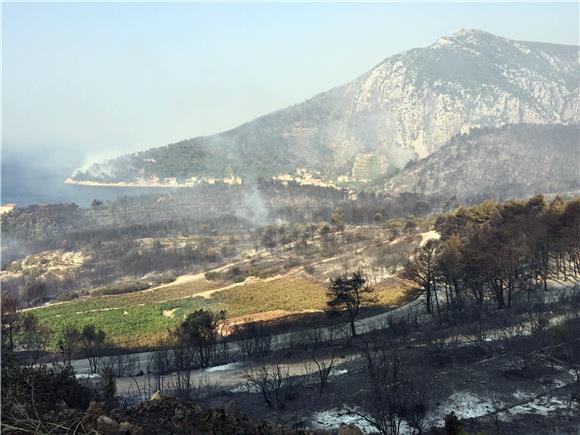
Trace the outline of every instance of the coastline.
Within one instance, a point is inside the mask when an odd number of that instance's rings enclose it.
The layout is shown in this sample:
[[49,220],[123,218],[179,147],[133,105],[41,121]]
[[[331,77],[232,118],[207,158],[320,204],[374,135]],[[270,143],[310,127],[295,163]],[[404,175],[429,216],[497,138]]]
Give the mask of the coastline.
[[80,186],[101,187],[120,187],[127,188],[125,187],[144,188],[179,188],[194,187],[194,184],[164,184],[158,183],[118,182],[105,182],[87,181],[75,180],[71,178],[67,178],[63,184]]
[[[218,184],[241,185],[244,183],[224,183],[220,180],[210,183],[199,182],[195,183],[183,184],[143,183],[137,182],[101,182],[84,180],[75,180],[69,177],[64,182],[64,184],[77,186],[100,187],[140,188],[192,188],[201,184],[213,185]],[[298,185],[304,185],[324,187],[339,190],[340,187],[328,182],[312,182],[299,180]],[[288,181],[278,179],[275,176],[272,180],[277,181],[287,186]]]

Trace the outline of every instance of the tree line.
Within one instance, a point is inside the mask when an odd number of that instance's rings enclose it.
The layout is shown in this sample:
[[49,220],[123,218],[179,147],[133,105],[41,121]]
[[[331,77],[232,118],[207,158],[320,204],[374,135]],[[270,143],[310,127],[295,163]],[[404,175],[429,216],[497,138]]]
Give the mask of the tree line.
[[567,280],[572,277],[577,278],[580,271],[580,199],[566,203],[559,195],[549,202],[539,194],[525,201],[510,201],[502,204],[490,200],[469,208],[459,208],[456,212],[440,217],[436,223],[436,229],[441,236],[439,240],[432,239],[419,248],[412,259],[406,265],[403,275],[415,283],[422,290],[428,313],[441,313],[443,304],[453,310],[462,310],[467,303],[482,304],[486,302],[495,303],[498,309],[510,308],[515,298],[531,300],[534,291],[540,289],[548,292],[550,280]]

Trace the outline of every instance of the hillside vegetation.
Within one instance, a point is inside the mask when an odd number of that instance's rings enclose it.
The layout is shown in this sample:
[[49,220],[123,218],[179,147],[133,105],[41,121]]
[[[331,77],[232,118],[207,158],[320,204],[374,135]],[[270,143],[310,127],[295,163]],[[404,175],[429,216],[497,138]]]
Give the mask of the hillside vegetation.
[[[408,283],[393,277],[409,254],[422,239],[413,229],[400,235],[397,222],[368,228],[364,233],[353,227],[346,227],[341,230],[327,233],[316,228],[307,239],[297,242],[286,238],[284,226],[277,229],[269,226],[259,233],[257,243],[267,249],[259,248],[257,252],[249,249],[247,240],[239,238],[237,245],[246,247],[245,256],[240,256],[230,263],[222,263],[204,273],[188,274],[178,277],[175,282],[144,289],[125,288],[120,294],[103,294],[103,288],[92,289],[70,301],[56,302],[30,310],[52,333],[53,340],[47,345],[54,350],[59,332],[70,326],[81,328],[92,324],[104,331],[112,344],[125,347],[148,347],[162,345],[167,341],[169,329],[176,326],[189,314],[200,309],[226,312],[229,318],[243,318],[248,321],[258,314],[265,313],[267,318],[278,318],[298,313],[313,312],[322,313],[326,306],[326,291],[329,278],[338,273],[345,267],[363,269],[374,283],[377,293],[377,309],[396,306],[403,302]],[[177,239],[186,247],[199,242],[195,239]],[[176,240],[164,242],[174,247]],[[209,247],[216,241],[204,241]]]
[[136,178],[175,177],[180,183],[192,176],[211,176],[220,179],[231,173],[250,180],[282,173],[292,173],[299,168],[315,170],[330,178],[351,173],[357,155],[371,153],[387,160],[389,166],[401,168],[411,158],[422,158],[436,151],[454,136],[475,127],[499,127],[506,124],[529,123],[572,123],[578,121],[577,103],[578,71],[578,47],[509,40],[480,30],[463,29],[444,37],[427,47],[414,49],[389,57],[353,81],[320,94],[304,102],[264,116],[217,135],[196,138],[98,163],[74,174],[74,180],[117,181],[133,182]]
[[545,126],[535,125],[513,125],[497,129],[479,129],[452,139],[447,145],[425,158],[408,165],[405,169],[386,183],[385,189],[388,194],[413,193],[427,195],[440,194],[446,196],[455,196],[460,199],[491,196],[499,199],[523,197],[536,193],[567,192],[580,190],[580,128],[577,124],[572,126],[554,125]]
[[[3,385],[3,413],[13,425],[73,424],[79,418],[90,428],[82,400],[95,399],[89,410],[101,409],[97,427],[121,425],[136,434],[137,426],[159,423],[179,434],[181,422],[200,413],[190,400],[210,409],[219,407],[297,429],[339,431],[342,423],[354,424],[368,432],[402,435],[402,431],[389,431],[393,425],[408,425],[417,433],[489,433],[493,430],[518,435],[573,432],[580,420],[579,306],[580,248],[580,201],[556,197],[548,202],[540,196],[502,203],[488,201],[423,221],[391,222],[358,227],[342,225],[339,210],[310,237],[285,244],[283,227],[263,227],[256,249],[237,261],[146,290],[105,296],[92,293],[73,301],[18,311],[17,300],[3,294]],[[39,400],[36,414],[18,414],[31,408],[25,398],[33,387]],[[50,356],[63,362],[53,369],[29,367]],[[122,348],[154,347],[150,352],[123,355]],[[121,400],[144,400],[133,412]],[[85,384],[74,380],[72,366],[81,369]],[[44,414],[54,407],[57,399],[59,414]],[[161,409],[168,402],[177,410]]]

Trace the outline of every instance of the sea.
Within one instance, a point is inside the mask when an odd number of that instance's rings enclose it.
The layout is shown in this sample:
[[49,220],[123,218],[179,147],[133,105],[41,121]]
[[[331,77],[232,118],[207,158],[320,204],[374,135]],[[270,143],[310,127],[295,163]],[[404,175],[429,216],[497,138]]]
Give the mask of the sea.
[[110,201],[121,197],[163,192],[168,194],[168,188],[107,187],[68,185],[63,182],[73,174],[76,169],[81,166],[84,158],[81,154],[77,155],[71,153],[58,159],[52,156],[44,158],[39,154],[9,153],[2,152],[0,204],[13,203],[18,207],[37,204],[75,203],[82,207],[87,207],[95,199],[103,201]]

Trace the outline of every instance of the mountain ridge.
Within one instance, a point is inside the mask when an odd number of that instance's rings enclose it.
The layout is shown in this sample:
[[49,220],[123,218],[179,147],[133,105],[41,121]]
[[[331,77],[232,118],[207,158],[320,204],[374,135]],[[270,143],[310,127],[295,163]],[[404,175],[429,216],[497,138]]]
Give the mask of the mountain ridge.
[[385,183],[385,192],[392,196],[407,193],[430,195],[454,196],[462,200],[490,196],[501,200],[513,197],[524,197],[539,193],[567,192],[580,190],[580,125],[531,125],[521,124],[472,131],[468,134],[458,135],[437,151],[420,160],[411,162],[398,174]]
[[243,178],[268,177],[283,173],[292,173],[300,168],[317,171],[327,177],[350,176],[357,156],[374,153],[387,161],[385,170],[402,167],[410,160],[424,157],[436,151],[457,134],[469,132],[472,128],[497,127],[508,124],[531,123],[537,124],[576,123],[580,121],[578,83],[579,47],[545,43],[516,41],[473,29],[460,29],[451,35],[442,37],[427,47],[413,49],[388,57],[350,82],[320,93],[302,102],[264,115],[218,134],[194,138],[128,155],[103,163],[94,165],[86,171],[79,171],[73,176],[73,180],[114,181],[132,181],[139,177],[169,177],[184,180],[191,177],[220,177],[233,173]]

